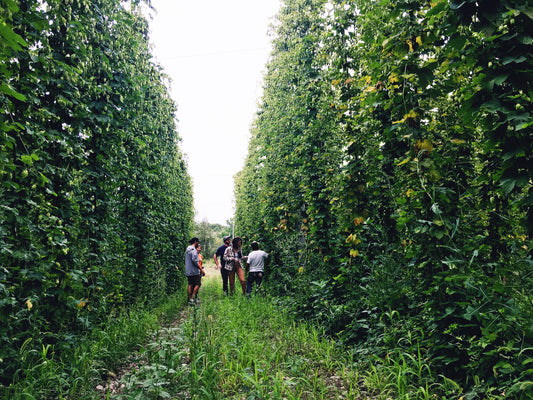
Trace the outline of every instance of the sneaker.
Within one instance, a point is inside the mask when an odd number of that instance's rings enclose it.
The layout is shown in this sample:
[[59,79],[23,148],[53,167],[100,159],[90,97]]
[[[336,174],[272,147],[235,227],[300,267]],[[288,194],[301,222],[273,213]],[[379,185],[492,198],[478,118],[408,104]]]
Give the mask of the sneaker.
[[196,304],[194,300],[192,299],[191,298],[188,302],[189,307],[190,306],[194,306]]
[[197,298],[194,300],[196,305],[200,305],[201,301]]

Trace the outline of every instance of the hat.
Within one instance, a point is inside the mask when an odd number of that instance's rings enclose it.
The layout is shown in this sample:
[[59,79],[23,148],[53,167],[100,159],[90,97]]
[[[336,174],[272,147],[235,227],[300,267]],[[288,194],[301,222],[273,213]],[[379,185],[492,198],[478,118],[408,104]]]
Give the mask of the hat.
[[224,242],[232,238],[230,237],[232,236],[224,236],[223,239]]

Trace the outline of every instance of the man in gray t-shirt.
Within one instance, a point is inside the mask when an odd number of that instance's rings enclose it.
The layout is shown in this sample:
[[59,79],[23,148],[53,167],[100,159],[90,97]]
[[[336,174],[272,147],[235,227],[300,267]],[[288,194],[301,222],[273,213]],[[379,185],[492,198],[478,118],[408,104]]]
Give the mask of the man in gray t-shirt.
[[269,256],[265,251],[259,249],[259,243],[255,241],[251,243],[252,251],[248,256],[247,263],[249,270],[246,292],[249,296],[251,294],[252,290],[253,283],[255,282],[257,286],[256,291],[260,289],[264,273],[265,261]]
[[200,266],[198,252],[196,247],[200,242],[198,238],[194,237],[189,242],[190,244],[187,248],[185,252],[185,274],[187,277],[188,283],[187,292],[190,306],[197,303],[197,297],[198,291],[201,285],[201,276],[205,275],[202,270]]

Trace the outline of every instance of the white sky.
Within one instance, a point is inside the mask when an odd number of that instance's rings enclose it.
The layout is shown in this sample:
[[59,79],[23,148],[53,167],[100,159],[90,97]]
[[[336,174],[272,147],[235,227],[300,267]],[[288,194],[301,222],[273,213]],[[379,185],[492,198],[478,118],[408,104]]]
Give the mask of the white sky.
[[157,12],[150,21],[151,31],[150,35],[155,58],[172,80],[170,93],[177,105],[178,131],[182,139],[182,147],[194,185],[195,218],[198,222],[206,219],[211,223],[225,223],[234,213],[233,177],[243,166],[250,136],[249,132],[262,92],[262,78],[271,48],[268,26],[280,9],[280,0],[151,0]]

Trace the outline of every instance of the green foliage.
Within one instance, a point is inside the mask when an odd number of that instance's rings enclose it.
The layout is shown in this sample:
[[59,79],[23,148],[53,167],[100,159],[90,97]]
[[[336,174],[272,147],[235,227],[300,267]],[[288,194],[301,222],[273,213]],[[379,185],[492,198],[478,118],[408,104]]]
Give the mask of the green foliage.
[[107,321],[107,317],[115,308],[127,308],[137,303],[155,304],[182,285],[176,268],[182,261],[182,251],[192,230],[193,217],[191,184],[179,147],[175,124],[175,108],[166,89],[167,79],[153,62],[149,49],[147,24],[136,3],[126,10],[120,2],[106,1],[96,3],[85,1],[49,2],[1,0],[0,5],[0,96],[1,102],[0,139],[0,361],[1,384],[9,384],[13,375],[34,361],[22,354],[39,354],[50,345],[58,354],[72,348],[92,329]]
[[[413,333],[417,340],[405,350],[413,354],[415,343],[427,357],[429,370],[460,383],[469,399],[507,392],[518,398],[527,398],[530,379],[533,274],[531,270],[532,185],[531,164],[532,85],[533,67],[531,61],[532,15],[526,1],[449,2],[341,0],[325,4],[319,1],[287,0],[281,10],[274,37],[274,49],[265,77],[263,101],[253,127],[248,156],[242,171],[236,177],[236,230],[261,239],[274,253],[276,267],[267,285],[288,297],[284,302],[303,318],[316,320],[360,354],[373,352],[384,356],[398,347],[401,338]],[[399,317],[388,321],[386,315]]]
[[[220,288],[218,283],[208,279],[202,286],[201,297],[205,300],[200,307],[188,308],[186,321],[180,326],[160,329],[152,335],[150,342],[141,351],[142,355],[131,370],[121,378],[124,388],[109,398],[124,399],[135,397],[156,398],[186,397],[208,399],[300,399],[304,398],[321,399],[397,398],[404,399],[457,398],[461,392],[460,387],[454,382],[434,375],[428,364],[423,351],[415,343],[413,353],[398,349],[382,359],[369,355],[357,365],[355,359],[344,347],[327,337],[323,329],[307,322],[295,322],[292,316],[273,298],[268,296],[246,297],[218,297]],[[235,318],[236,314],[246,315],[246,318]]]
[[222,245],[222,238],[227,235],[231,235],[231,227],[229,224],[225,226],[218,224],[211,224],[205,219],[200,222],[196,222],[193,235],[199,238],[202,246],[202,253],[204,257],[211,259],[219,246]]
[[177,312],[184,304],[184,299],[182,295],[167,298],[165,302],[155,309],[139,306],[109,315],[105,325],[100,329],[95,329],[75,346],[70,349],[58,351],[57,346],[46,345],[41,348],[33,349],[29,340],[19,349],[25,362],[25,369],[17,371],[12,383],[7,387],[0,387],[0,398],[14,400],[32,398],[61,398],[94,399],[101,398],[102,393],[98,390],[120,371],[126,362],[140,365],[151,350],[150,344],[146,345],[147,341],[155,331],[173,321]]

